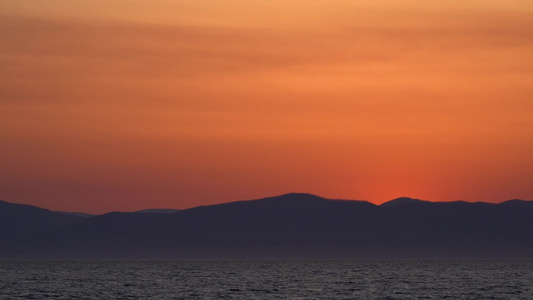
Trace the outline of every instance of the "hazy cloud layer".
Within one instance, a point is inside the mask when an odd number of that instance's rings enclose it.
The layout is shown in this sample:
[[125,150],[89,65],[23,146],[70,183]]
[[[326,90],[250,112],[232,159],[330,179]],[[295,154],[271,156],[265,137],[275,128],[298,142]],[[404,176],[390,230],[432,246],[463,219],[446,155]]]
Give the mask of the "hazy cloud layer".
[[[184,207],[202,203],[275,194],[294,190],[312,192],[330,197],[363,198],[379,202],[401,195],[435,199],[497,200],[531,196],[532,139],[533,13],[525,1],[516,1],[505,6],[499,1],[437,4],[422,2],[361,2],[356,5],[350,1],[277,3],[231,1],[226,4],[158,1],[153,4],[133,1],[137,6],[80,1],[78,6],[57,0],[29,5],[27,1],[7,1],[0,14],[0,122],[4,173],[0,182],[3,200],[37,200],[39,192],[57,208],[76,196],[77,187],[85,200],[71,204],[73,209],[114,209],[135,201],[134,209],[147,207],[142,202],[154,195],[159,206]],[[109,206],[91,206],[89,198],[109,198]],[[214,199],[219,191],[226,196]],[[153,176],[135,176],[136,172]]]

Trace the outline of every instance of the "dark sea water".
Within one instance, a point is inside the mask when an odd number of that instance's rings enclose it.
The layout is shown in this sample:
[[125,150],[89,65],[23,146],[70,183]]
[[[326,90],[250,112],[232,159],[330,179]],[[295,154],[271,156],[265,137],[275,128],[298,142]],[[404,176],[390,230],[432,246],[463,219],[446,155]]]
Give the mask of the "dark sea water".
[[262,261],[242,260],[187,260],[181,261],[56,261],[22,262],[8,261],[0,262],[0,299],[533,299],[533,261],[529,260],[266,260]]

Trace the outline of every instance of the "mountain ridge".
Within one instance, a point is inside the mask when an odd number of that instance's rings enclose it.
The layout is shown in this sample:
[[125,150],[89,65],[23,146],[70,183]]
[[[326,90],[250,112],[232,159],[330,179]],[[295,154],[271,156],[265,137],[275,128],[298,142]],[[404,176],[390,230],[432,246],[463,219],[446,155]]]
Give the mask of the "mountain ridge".
[[40,230],[31,235],[26,235],[11,245],[9,253],[0,251],[0,257],[112,258],[255,257],[366,257],[421,256],[444,257],[452,255],[462,256],[514,257],[533,256],[533,210],[523,208],[531,206],[531,201],[505,201],[498,204],[457,201],[451,202],[433,202],[407,198],[397,198],[387,205],[377,205],[366,201],[329,199],[310,194],[291,193],[278,196],[195,207],[171,213],[158,214],[154,213],[116,212],[72,220],[45,231]]
[[97,214],[98,213],[73,212],[53,210],[40,207],[35,205],[11,202],[0,199],[0,203],[18,205],[30,207],[34,207],[56,213],[84,217],[93,217],[115,212],[130,213],[159,213],[163,214],[189,210],[201,207],[205,207],[221,205],[225,205],[233,203],[237,203],[257,201],[267,201],[271,200],[278,201],[283,199],[294,200],[293,195],[301,200],[308,199],[313,199],[321,201],[333,201],[356,202],[362,202],[377,206],[389,206],[389,204],[394,204],[394,206],[415,203],[428,203],[432,204],[447,203],[466,203],[473,204],[477,203],[493,205],[513,205],[527,207],[533,207],[533,200],[516,199],[504,200],[500,202],[491,202],[477,201],[473,202],[461,200],[439,201],[423,200],[416,198],[407,197],[403,196],[378,204],[366,200],[344,199],[335,199],[323,197],[309,193],[301,193],[291,192],[275,196],[271,196],[255,199],[238,200],[234,201],[220,203],[195,206],[183,209],[167,208],[149,208],[133,211],[113,211]]

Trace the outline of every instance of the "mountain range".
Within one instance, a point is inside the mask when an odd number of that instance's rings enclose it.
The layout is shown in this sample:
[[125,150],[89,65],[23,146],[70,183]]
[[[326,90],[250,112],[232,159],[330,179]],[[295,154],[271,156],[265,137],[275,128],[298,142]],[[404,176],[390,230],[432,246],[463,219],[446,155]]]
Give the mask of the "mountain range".
[[56,212],[32,206],[0,201],[0,258],[232,258],[262,258],[271,257],[326,258],[443,257],[497,258],[533,257],[533,201],[511,200],[497,204],[480,202],[433,202],[407,198],[400,198],[378,205],[364,201],[327,199],[309,194],[291,193],[257,200],[242,201],[177,210],[158,209],[133,212],[114,212],[101,215]]

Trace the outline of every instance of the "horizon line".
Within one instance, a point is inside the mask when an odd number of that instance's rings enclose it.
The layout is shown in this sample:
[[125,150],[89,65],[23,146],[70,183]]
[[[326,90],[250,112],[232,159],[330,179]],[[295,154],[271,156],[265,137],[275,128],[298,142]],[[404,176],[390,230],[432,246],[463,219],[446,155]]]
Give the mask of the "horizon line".
[[440,203],[455,203],[459,202],[466,203],[481,203],[485,204],[496,205],[512,201],[518,201],[531,202],[532,200],[519,199],[515,198],[506,200],[499,202],[472,201],[462,200],[453,200],[435,201],[403,196],[399,197],[379,203],[375,203],[367,200],[328,198],[311,193],[299,192],[289,192],[282,194],[252,199],[235,200],[226,202],[193,206],[185,208],[174,208],[168,207],[164,208],[160,207],[150,207],[128,211],[114,210],[102,213],[90,213],[82,211],[55,210],[32,204],[13,202],[0,199],[0,203],[2,202],[11,204],[37,207],[43,209],[59,213],[82,214],[96,216],[112,213],[134,213],[146,210],[173,210],[182,211],[196,208],[228,204],[233,203],[254,201],[291,196],[307,196],[319,198],[328,201],[366,202],[372,205],[379,206],[398,200],[412,200],[417,202]]

